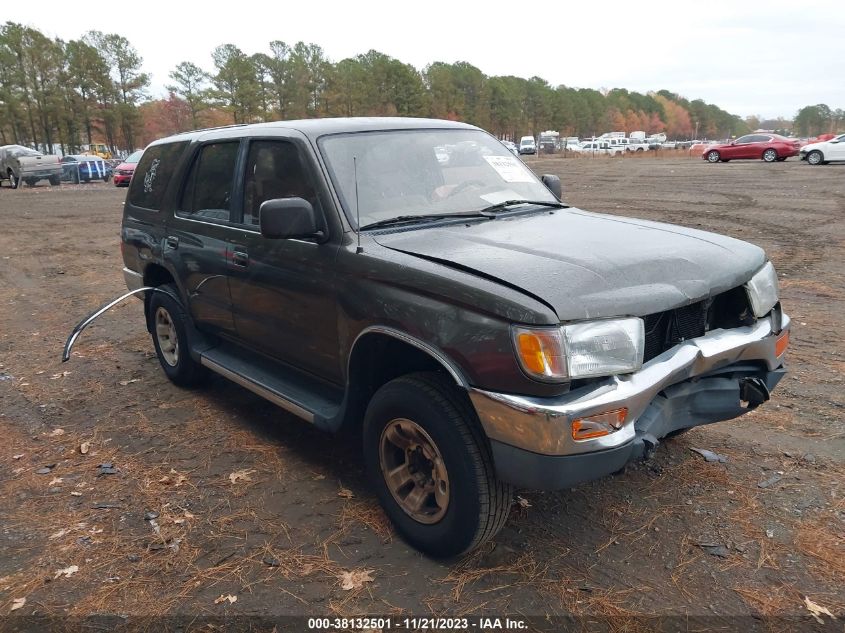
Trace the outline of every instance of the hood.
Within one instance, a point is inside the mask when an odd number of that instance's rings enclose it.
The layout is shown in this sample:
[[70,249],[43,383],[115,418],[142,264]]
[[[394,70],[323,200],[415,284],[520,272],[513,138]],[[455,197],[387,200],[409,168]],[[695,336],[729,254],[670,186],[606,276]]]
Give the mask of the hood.
[[724,236],[671,225],[565,209],[551,213],[541,212],[508,218],[375,235],[375,240],[385,247],[498,281],[532,296],[551,307],[561,320],[630,315],[641,316],[685,305],[743,284],[766,262],[764,251],[754,245]]
[[135,167],[136,167],[136,163],[121,163],[117,165],[116,169],[134,171]]

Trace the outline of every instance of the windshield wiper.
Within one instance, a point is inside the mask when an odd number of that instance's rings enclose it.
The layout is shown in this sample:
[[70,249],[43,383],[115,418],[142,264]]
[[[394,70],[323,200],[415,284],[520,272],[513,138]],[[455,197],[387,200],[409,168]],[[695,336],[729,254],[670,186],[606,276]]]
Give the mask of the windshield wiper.
[[423,223],[452,218],[475,218],[479,217],[490,218],[495,217],[495,213],[515,205],[530,205],[554,208],[564,208],[568,206],[558,202],[523,200],[507,200],[472,212],[444,213],[409,215],[403,215],[378,221],[361,226],[359,230],[367,230],[386,227]]
[[529,200],[521,200],[516,199],[512,200],[506,200],[486,207],[478,211],[479,214],[488,214],[507,209],[512,206],[523,204],[553,208],[567,208],[567,205],[560,202],[539,201]]
[[384,227],[405,225],[406,224],[425,223],[443,219],[456,218],[483,217],[489,218],[489,215],[480,211],[473,212],[445,213],[411,215],[403,215],[391,218],[384,219],[361,226],[359,230],[366,230]]

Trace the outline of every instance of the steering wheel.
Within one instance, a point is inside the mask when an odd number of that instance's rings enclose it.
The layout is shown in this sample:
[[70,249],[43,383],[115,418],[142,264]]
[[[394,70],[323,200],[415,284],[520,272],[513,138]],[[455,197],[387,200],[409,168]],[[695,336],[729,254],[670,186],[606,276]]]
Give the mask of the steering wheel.
[[467,189],[472,186],[480,187],[482,188],[488,185],[482,181],[478,180],[469,180],[463,182],[450,191],[444,198],[450,198]]

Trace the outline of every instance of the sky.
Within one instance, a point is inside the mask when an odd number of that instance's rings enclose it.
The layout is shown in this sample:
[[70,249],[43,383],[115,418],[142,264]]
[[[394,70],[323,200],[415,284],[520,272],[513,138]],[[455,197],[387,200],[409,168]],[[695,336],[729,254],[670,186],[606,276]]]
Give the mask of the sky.
[[43,0],[37,3],[9,3],[2,19],[28,24],[55,38],[74,39],[91,29],[124,35],[144,58],[144,69],[152,75],[151,96],[163,95],[168,73],[181,61],[191,61],[211,71],[211,50],[222,43],[233,43],[249,54],[267,50],[270,40],[318,43],[332,62],[374,49],[421,69],[433,61],[467,61],[489,75],[541,76],[553,85],[601,89],[618,87],[643,92],[667,89],[690,99],[701,98],[740,116],[791,117],[804,105],[825,103],[834,108],[845,108],[845,0],[747,0],[601,1],[460,1],[428,0],[424,2],[357,0],[289,1],[149,0],[112,1],[95,5],[57,0]]

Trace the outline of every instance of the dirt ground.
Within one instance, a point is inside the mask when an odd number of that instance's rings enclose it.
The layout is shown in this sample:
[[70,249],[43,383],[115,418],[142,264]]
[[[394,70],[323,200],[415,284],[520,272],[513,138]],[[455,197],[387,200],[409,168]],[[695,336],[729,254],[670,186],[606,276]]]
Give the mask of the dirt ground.
[[[789,627],[813,629],[808,602],[845,618],[845,341],[845,165],[812,168],[793,159],[785,163],[739,162],[713,165],[691,158],[562,159],[537,157],[526,161],[539,173],[559,173],[567,202],[585,209],[671,222],[732,235],[765,247],[781,275],[782,300],[794,323],[788,374],[769,403],[741,419],[696,430],[660,445],[651,461],[633,465],[623,474],[556,493],[522,492],[508,524],[492,544],[462,560],[444,563],[423,558],[392,532],[365,481],[356,441],[326,436],[234,384],[218,378],[201,391],[184,391],[165,380],[144,327],[140,303],[132,300],[108,314],[83,334],[69,363],[59,362],[64,340],[77,320],[123,291],[118,231],[125,191],[106,184],[0,190],[0,530],[0,630],[22,625],[21,615],[87,616],[228,615],[431,615],[592,616],[612,630],[651,630],[647,616],[682,616],[674,630],[685,630],[686,618],[705,618],[697,630],[784,630],[784,624],[766,616],[793,618]],[[369,572],[357,588],[343,589],[343,572]],[[727,457],[726,463],[707,462],[691,448],[709,449]]]

